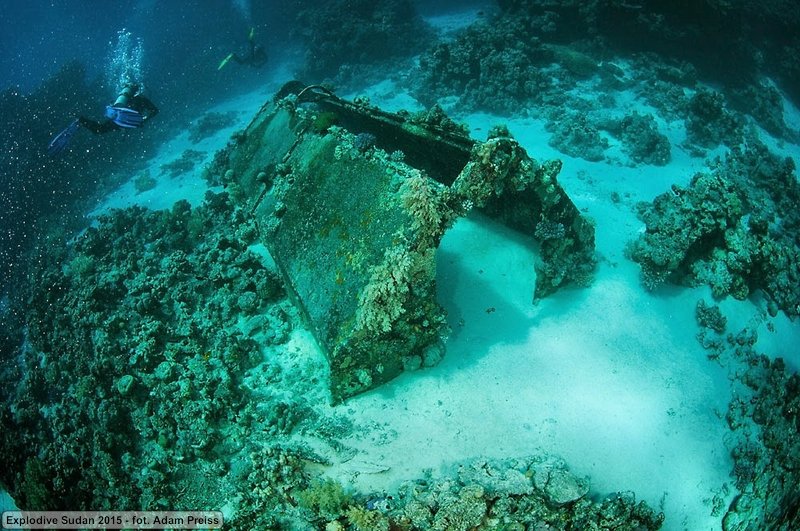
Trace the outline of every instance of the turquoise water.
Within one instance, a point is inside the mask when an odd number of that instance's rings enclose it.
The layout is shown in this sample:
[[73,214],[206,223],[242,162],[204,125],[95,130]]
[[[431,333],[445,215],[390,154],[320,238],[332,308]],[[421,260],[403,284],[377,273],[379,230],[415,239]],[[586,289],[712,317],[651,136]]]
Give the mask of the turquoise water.
[[[796,160],[800,151],[796,8],[781,2],[727,6],[709,1],[691,9],[631,3],[550,6],[534,0],[451,6],[408,2],[275,4],[201,1],[192,7],[124,1],[112,16],[92,4],[13,3],[3,13],[0,110],[7,124],[2,159],[2,400],[3,506],[34,510],[221,510],[230,529],[600,529],[791,529],[798,525],[798,481],[800,260]],[[328,86],[343,98],[387,111],[418,113],[437,105],[481,144],[499,123],[536,163],[561,160],[557,183],[596,231],[592,275],[565,283],[535,304],[532,299],[545,245],[566,241],[564,229],[537,219],[536,230],[520,233],[477,209],[452,221],[436,247],[431,300],[442,309],[441,347],[407,355],[399,375],[378,386],[392,351],[359,378],[364,391],[333,405],[330,390],[341,369],[311,319],[292,277],[271,254],[267,227],[247,196],[248,178],[234,169],[259,144],[253,133],[274,95],[291,78]],[[415,158],[347,139],[363,131],[311,104],[295,105],[283,103],[312,123],[318,142],[339,142],[338,156],[387,166],[399,188]],[[48,154],[48,143],[79,115],[98,124],[127,82],[159,108],[140,128],[109,127],[109,134],[94,135],[83,122],[57,153]],[[406,305],[380,341],[413,342],[402,322],[416,309]],[[349,271],[317,271],[319,286],[350,286]],[[289,156],[286,169],[263,164],[270,181],[303,173]],[[346,262],[367,279],[382,269],[353,255]],[[346,226],[315,233],[341,238],[345,250]],[[310,196],[309,204],[335,205],[335,199]],[[41,35],[23,40],[21,27]],[[266,187],[266,198],[285,192]]]

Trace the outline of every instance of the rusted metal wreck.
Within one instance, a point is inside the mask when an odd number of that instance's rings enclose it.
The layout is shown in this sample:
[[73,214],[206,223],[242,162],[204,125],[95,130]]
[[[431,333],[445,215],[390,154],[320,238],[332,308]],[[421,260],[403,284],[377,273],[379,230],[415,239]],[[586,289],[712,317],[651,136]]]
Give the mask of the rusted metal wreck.
[[557,160],[537,162],[502,128],[495,128],[486,142],[475,141],[439,109],[417,115],[386,113],[364,102],[345,101],[324,88],[291,82],[263,107],[218,162],[229,186],[239,187],[237,195],[256,219],[261,238],[275,261],[292,298],[330,363],[332,397],[335,403],[386,382],[405,370],[431,364],[440,358],[447,329],[444,313],[435,296],[435,251],[443,234],[454,221],[475,208],[512,228],[534,238],[538,244],[534,300],[546,296],[569,282],[586,283],[594,267],[594,226],[578,210],[556,180],[562,164]]

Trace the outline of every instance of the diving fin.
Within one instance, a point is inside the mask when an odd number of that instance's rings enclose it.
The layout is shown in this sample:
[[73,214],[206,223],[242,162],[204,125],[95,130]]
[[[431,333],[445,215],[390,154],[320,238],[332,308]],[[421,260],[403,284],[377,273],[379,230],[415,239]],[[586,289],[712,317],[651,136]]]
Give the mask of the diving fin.
[[117,125],[117,126],[125,128],[138,128],[142,126],[144,121],[142,114],[135,110],[125,107],[107,106],[105,115]]
[[229,61],[233,58],[234,53],[230,53],[221,61],[218,67],[218,71],[220,70],[227,65]]
[[79,128],[80,124],[78,119],[73,120],[67,127],[55,136],[48,145],[48,156],[55,156],[61,153],[68,145],[72,137]]

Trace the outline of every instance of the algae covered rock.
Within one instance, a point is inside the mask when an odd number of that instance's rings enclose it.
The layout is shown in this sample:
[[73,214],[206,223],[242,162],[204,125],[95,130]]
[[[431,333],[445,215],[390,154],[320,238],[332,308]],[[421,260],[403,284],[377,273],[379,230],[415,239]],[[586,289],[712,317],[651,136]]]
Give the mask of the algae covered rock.
[[[12,492],[21,505],[32,508],[43,497],[71,506],[120,509],[165,508],[176,473],[189,474],[179,466],[213,455],[249,429],[246,421],[234,422],[234,415],[251,397],[251,390],[244,385],[245,372],[261,358],[257,342],[239,332],[236,312],[242,311],[228,303],[273,281],[279,284],[267,291],[283,293],[278,277],[264,273],[266,266],[235,233],[245,217],[233,207],[226,194],[210,194],[206,203],[193,209],[185,200],[169,210],[151,211],[137,206],[104,214],[67,249],[47,248],[29,284],[29,303],[25,313],[30,350],[20,361],[27,367],[39,367],[45,359],[44,369],[28,370],[8,400],[18,405],[17,417],[2,417],[4,434],[23,434],[12,448],[18,459],[1,473],[4,485],[19,485],[23,475],[32,478],[23,489]],[[47,443],[32,449],[23,444],[27,436]],[[46,470],[50,480],[39,483],[37,470]],[[256,301],[260,312],[277,301]],[[205,231],[192,231],[195,223],[205,227]]]
[[584,496],[588,491],[588,482],[578,479],[567,471],[562,469],[549,470],[544,476],[543,482],[540,484],[537,477],[537,484],[545,493],[548,502],[556,506],[563,505],[577,500]]
[[686,121],[687,138],[690,142],[706,148],[713,148],[722,143],[731,146],[737,145],[742,133],[742,125],[741,120],[727,109],[723,95],[710,90],[700,89],[690,100],[688,105]]
[[709,285],[717,298],[729,295],[742,300],[756,289],[762,290],[773,304],[790,316],[800,315],[800,214],[800,190],[793,161],[775,156],[762,144],[755,142],[744,149],[735,149],[723,160],[717,161],[711,171],[695,175],[686,188],[673,185],[672,190],[657,197],[652,203],[639,205],[639,213],[646,226],[645,232],[627,248],[629,256],[641,265],[644,284],[651,290],[667,279],[677,283]]
[[601,135],[597,126],[587,114],[583,112],[578,111],[569,113],[555,112],[546,125],[547,130],[553,134],[548,142],[551,146],[568,155],[590,161],[602,161],[605,157],[604,152],[609,146],[608,141]]
[[624,150],[634,163],[642,163],[663,166],[669,163],[671,158],[671,150],[670,143],[667,137],[658,131],[655,119],[649,114],[641,114],[634,111],[618,120],[612,121],[612,132],[619,136]]

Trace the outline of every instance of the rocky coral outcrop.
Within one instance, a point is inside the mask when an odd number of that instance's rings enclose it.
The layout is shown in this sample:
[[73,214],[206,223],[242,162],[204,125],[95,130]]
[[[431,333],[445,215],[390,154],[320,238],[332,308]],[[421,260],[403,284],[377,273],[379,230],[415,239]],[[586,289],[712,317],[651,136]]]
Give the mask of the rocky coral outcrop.
[[[736,489],[727,508],[720,497],[714,502],[715,514],[722,517],[722,530],[731,531],[750,529],[796,529],[800,524],[800,496],[797,490],[800,479],[800,376],[791,370],[780,357],[771,358],[757,351],[758,332],[749,326],[734,333],[724,333],[726,319],[717,308],[698,303],[698,323],[705,328],[698,335],[698,340],[709,353],[709,358],[719,361],[730,372],[733,385],[733,394],[724,418],[732,434],[725,441],[733,459],[733,485]],[[723,494],[728,495],[728,487],[723,485]],[[766,329],[772,329],[769,321]]]
[[[13,493],[20,505],[29,509],[58,509],[88,507],[99,509],[151,509],[171,507],[187,464],[231,451],[242,442],[254,418],[246,412],[251,391],[244,385],[245,372],[261,362],[263,345],[286,340],[290,319],[281,308],[284,295],[280,280],[249,247],[254,237],[253,227],[224,195],[209,193],[205,205],[193,209],[183,200],[170,210],[150,211],[136,206],[101,216],[97,226],[87,229],[67,252],[54,246],[30,279],[26,321],[29,343],[22,360],[25,369],[14,395],[9,398],[12,414],[3,417],[3,438],[7,448],[15,448],[1,478],[6,485],[18,487]],[[238,329],[237,314],[260,312],[266,316],[258,343]],[[30,437],[38,440],[36,445],[25,444]]]
[[670,162],[671,156],[671,147],[668,138],[658,130],[655,118],[650,114],[642,114],[634,111],[618,119],[609,120],[603,123],[602,127],[608,130],[621,141],[623,150],[630,158],[633,163],[640,163],[664,166]]
[[342,514],[338,516],[313,504],[305,517],[326,529],[346,529],[347,523],[358,529],[374,529],[360,524],[373,521],[377,529],[439,530],[506,529],[577,529],[654,530],[660,528],[664,518],[643,502],[637,502],[630,492],[616,493],[602,500],[592,499],[588,494],[588,481],[569,472],[562,460],[553,456],[539,455],[514,459],[496,460],[477,459],[460,464],[455,473],[437,479],[427,478],[406,483],[392,495],[343,497],[341,490],[327,486],[326,490],[334,494],[334,504]]
[[754,290],[760,289],[769,297],[772,313],[782,310],[789,316],[800,315],[800,220],[800,192],[793,161],[775,156],[761,143],[755,142],[744,149],[734,149],[726,159],[717,161],[711,172],[697,174],[686,188],[675,186],[668,192],[657,197],[652,204],[640,204],[639,213],[646,226],[645,233],[629,245],[628,254],[641,265],[643,281],[651,289],[667,279],[680,283],[709,285],[717,298],[730,295],[742,300]]
[[340,81],[344,73],[360,65],[374,65],[380,62],[409,56],[418,51],[427,43],[432,34],[409,0],[338,0],[322,2],[309,2],[297,13],[294,32],[307,45],[306,58],[302,73],[305,77],[319,81],[338,74]]

